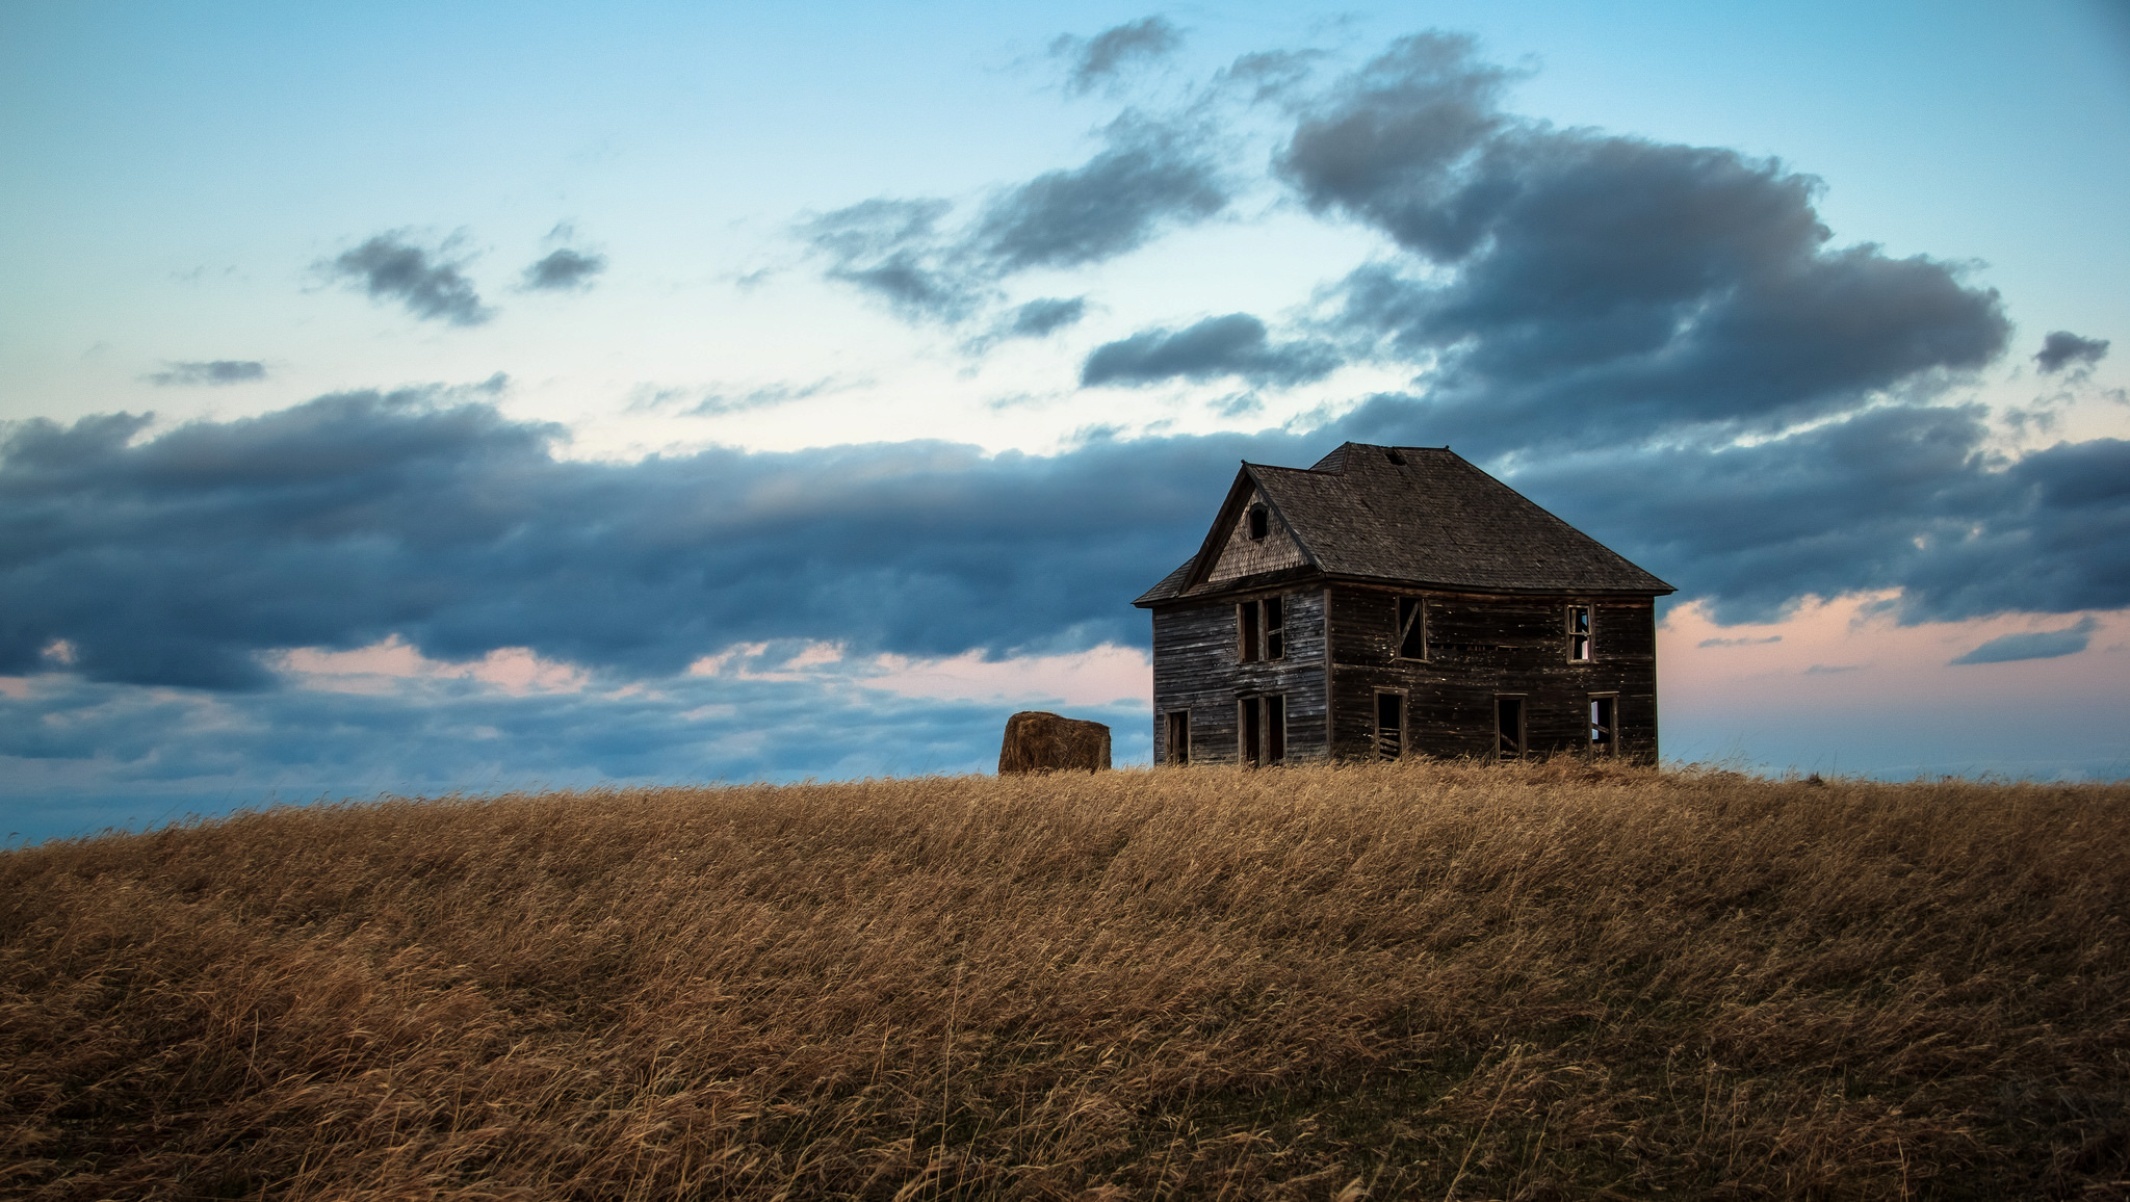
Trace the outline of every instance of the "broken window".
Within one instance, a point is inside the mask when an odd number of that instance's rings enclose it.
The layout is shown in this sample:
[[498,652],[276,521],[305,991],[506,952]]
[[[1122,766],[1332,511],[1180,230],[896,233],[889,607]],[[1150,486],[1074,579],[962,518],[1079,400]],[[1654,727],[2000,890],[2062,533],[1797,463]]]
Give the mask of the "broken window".
[[1284,610],[1282,598],[1273,597],[1237,603],[1239,660],[1246,662],[1284,659]]
[[1428,656],[1425,598],[1417,597],[1400,597],[1397,601],[1397,618],[1399,629],[1397,658],[1424,661]]
[[1267,509],[1262,503],[1250,506],[1247,516],[1247,537],[1254,541],[1260,541],[1266,538],[1269,532],[1269,518]]
[[1592,695],[1589,699],[1589,740],[1591,753],[1595,755],[1611,755],[1617,752],[1617,696],[1612,694]]
[[1376,697],[1375,747],[1378,759],[1397,760],[1403,753],[1404,739],[1404,695],[1396,692],[1377,692]]
[[1587,605],[1568,605],[1566,612],[1566,626],[1568,642],[1568,659],[1572,662],[1590,662],[1594,657],[1591,620],[1591,608]]
[[1280,695],[1239,698],[1239,763],[1249,767],[1262,767],[1283,763],[1286,751],[1286,729],[1284,697]]
[[1166,713],[1165,750],[1164,762],[1173,765],[1189,764],[1190,758],[1189,710]]
[[1504,759],[1520,758],[1526,752],[1526,731],[1524,697],[1518,696],[1497,696],[1496,703],[1497,729],[1497,757]]

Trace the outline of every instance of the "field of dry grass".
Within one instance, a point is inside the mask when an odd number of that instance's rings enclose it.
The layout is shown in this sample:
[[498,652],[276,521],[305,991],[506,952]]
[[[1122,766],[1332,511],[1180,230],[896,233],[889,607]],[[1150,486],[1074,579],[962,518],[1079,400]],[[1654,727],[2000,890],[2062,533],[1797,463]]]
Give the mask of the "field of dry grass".
[[43,845],[0,854],[0,1194],[33,1198],[206,1197],[694,1198],[727,1196],[1860,1197],[2124,1197],[2130,1179],[2130,787],[1794,782],[1561,764],[1175,771],[549,795],[281,810],[163,832]]

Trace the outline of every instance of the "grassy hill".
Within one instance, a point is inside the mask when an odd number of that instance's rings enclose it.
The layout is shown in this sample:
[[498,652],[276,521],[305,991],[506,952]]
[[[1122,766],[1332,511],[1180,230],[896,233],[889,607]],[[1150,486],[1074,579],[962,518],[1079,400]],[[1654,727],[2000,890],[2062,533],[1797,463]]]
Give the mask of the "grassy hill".
[[151,834],[59,843],[0,853],[0,1195],[30,1197],[680,1198],[743,1195],[1481,1197],[2124,1197],[2130,1179],[2130,787],[1772,781],[1556,764],[1504,768],[1428,764],[561,794],[281,810]]

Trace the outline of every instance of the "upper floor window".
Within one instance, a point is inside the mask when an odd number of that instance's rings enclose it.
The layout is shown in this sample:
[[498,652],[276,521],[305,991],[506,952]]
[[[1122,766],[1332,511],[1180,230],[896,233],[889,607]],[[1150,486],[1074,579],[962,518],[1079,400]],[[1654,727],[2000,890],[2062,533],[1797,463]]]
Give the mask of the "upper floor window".
[[1591,608],[1587,605],[1569,605],[1566,610],[1567,655],[1570,662],[1591,662],[1594,658]]
[[1284,659],[1284,617],[1282,599],[1278,597],[1258,599],[1238,603],[1239,657],[1244,662]]
[[1398,642],[1397,659],[1424,660],[1429,658],[1426,607],[1425,599],[1420,597],[1399,597],[1397,602]]
[[1269,518],[1267,508],[1262,504],[1253,504],[1248,511],[1246,528],[1248,538],[1254,541],[1260,541],[1266,538],[1269,532]]

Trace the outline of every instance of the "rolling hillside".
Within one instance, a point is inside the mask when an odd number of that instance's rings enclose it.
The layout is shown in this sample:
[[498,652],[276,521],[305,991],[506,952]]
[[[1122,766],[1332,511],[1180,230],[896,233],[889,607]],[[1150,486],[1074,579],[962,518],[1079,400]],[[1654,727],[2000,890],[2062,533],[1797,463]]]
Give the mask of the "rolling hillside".
[[0,1194],[36,1198],[231,1197],[671,1198],[757,1196],[1830,1197],[2122,1197],[2130,1182],[2130,787],[1769,781],[1722,772],[1598,769],[1561,762],[1508,768],[1430,764],[582,793],[278,810],[197,826],[0,852]]

